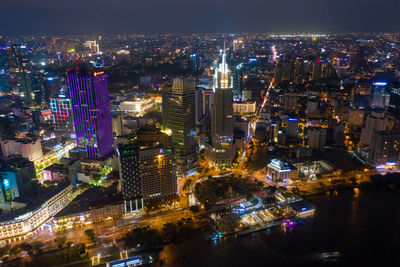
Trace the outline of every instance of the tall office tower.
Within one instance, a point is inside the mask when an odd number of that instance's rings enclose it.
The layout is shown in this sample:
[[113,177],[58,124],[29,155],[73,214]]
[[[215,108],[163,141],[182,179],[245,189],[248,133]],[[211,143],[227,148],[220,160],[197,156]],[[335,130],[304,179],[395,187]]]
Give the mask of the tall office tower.
[[334,142],[338,145],[343,145],[345,140],[345,125],[343,124],[339,124],[334,126],[333,139]]
[[394,125],[394,121],[391,119],[387,117],[385,117],[384,113],[372,112],[372,114],[368,116],[367,115],[365,127],[361,130],[360,140],[360,144],[366,145],[370,145],[372,138],[372,136],[374,132],[383,131],[388,131],[393,129]]
[[188,63],[188,65],[191,71],[195,73],[197,73],[201,68],[201,60],[200,56],[195,53],[192,53],[189,58]]
[[32,162],[25,158],[19,157],[14,157],[4,160],[0,161],[0,203],[5,203],[10,201],[20,196],[25,197],[32,197],[36,191],[36,183],[35,179],[36,177],[35,170],[34,166]]
[[28,57],[28,48],[24,45],[13,45],[7,48],[8,56],[8,63],[12,86],[13,93],[20,96],[25,104],[28,105],[32,104],[35,97],[33,90],[32,79],[32,67],[30,64]]
[[114,142],[113,137],[111,116],[109,95],[108,94],[107,74],[102,71],[89,71],[69,70],[67,75],[71,101],[74,124],[75,128],[77,145],[86,149],[88,158],[97,159],[102,158],[113,151]]
[[233,88],[231,73],[226,62],[226,55],[224,50],[222,57],[222,62],[216,69],[213,81],[213,85],[212,110],[211,122],[212,136],[212,148],[210,145],[206,150],[207,156],[217,164],[231,164],[233,157],[233,99],[232,86]]
[[240,66],[240,65],[235,68],[234,69],[232,74],[233,84],[233,97],[234,101],[240,101],[243,99],[242,94],[242,86],[243,88],[242,81],[242,70]]
[[279,62],[276,66],[275,70],[276,78],[276,82],[279,83],[283,81],[286,81],[291,80],[291,79],[293,75],[293,67],[292,62]]
[[69,97],[69,91],[65,88],[61,88],[58,94],[54,94],[50,99],[50,106],[52,114],[52,119],[55,131],[66,135],[70,135],[74,130],[73,116],[72,113],[71,101]]
[[144,208],[144,203],[142,194],[141,189],[142,187],[141,182],[141,178],[139,164],[139,147],[135,144],[128,144],[124,145],[120,144],[117,149],[119,160],[119,171],[121,186],[121,190],[125,204],[125,209],[131,211],[142,209]]
[[297,111],[298,93],[286,93],[283,97],[284,106],[284,110],[286,111],[293,112],[297,112]]
[[288,137],[295,138],[297,137],[298,123],[298,118],[294,116],[289,116],[287,120],[286,129],[286,136]]
[[399,159],[400,151],[400,132],[397,130],[390,131],[383,131],[375,132],[372,137],[368,158],[368,162],[375,165],[379,164],[394,163],[398,163]]
[[136,211],[144,208],[145,203],[155,201],[162,201],[175,198],[177,191],[177,180],[175,168],[175,154],[172,150],[164,148],[163,146],[141,149],[135,144],[129,144],[125,145],[119,145],[117,150],[119,158],[119,164],[122,192],[125,203],[125,207],[127,211]]
[[162,102],[163,124],[172,131],[171,138],[171,143],[176,153],[177,169],[178,175],[187,175],[192,170],[196,168],[198,163],[196,136],[196,129],[195,122],[196,118],[195,87],[195,81],[191,79],[175,78],[171,87],[164,89],[162,96]]
[[385,108],[389,106],[390,96],[390,94],[387,89],[387,83],[385,82],[375,82],[373,83],[372,94],[372,98],[371,107],[376,108]]
[[311,128],[310,127],[307,131],[308,141],[308,147],[311,148],[318,149],[322,149],[325,147],[326,141],[326,137],[327,133],[326,129],[319,128],[315,127]]

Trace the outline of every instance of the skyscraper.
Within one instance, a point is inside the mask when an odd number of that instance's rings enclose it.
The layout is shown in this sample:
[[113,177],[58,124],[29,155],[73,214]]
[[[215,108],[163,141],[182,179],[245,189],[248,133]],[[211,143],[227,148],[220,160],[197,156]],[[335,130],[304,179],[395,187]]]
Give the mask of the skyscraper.
[[389,94],[387,86],[387,82],[375,82],[373,83],[372,94],[372,96],[373,94],[371,106],[374,108],[385,108],[389,106],[390,96],[390,92]]
[[28,57],[28,51],[27,46],[23,45],[13,45],[7,48],[9,70],[11,78],[13,93],[20,96],[24,102],[24,103],[28,105],[32,104],[35,97],[33,90],[32,79],[32,67],[30,64]]
[[133,211],[142,209],[146,203],[153,201],[162,201],[174,198],[177,192],[177,180],[175,172],[175,154],[171,149],[167,149],[162,146],[141,149],[135,144],[129,144],[125,145],[119,145],[117,150],[119,158],[119,163],[121,186],[126,210]]
[[186,175],[191,170],[196,168],[198,162],[196,138],[195,113],[196,109],[195,98],[195,81],[191,79],[174,78],[172,87],[165,88],[163,92],[162,108],[163,114],[163,125],[172,130],[171,143],[176,153],[177,169],[178,174]]
[[77,145],[86,149],[88,158],[97,159],[102,158],[113,151],[113,146],[114,142],[113,137],[111,117],[110,104],[108,92],[107,75],[104,71],[86,71],[72,70],[67,72],[74,124],[75,128]]
[[308,146],[309,148],[318,149],[322,150],[325,146],[326,144],[326,137],[327,133],[326,129],[325,129],[314,127],[310,128],[309,127],[307,131],[308,141]]
[[213,80],[212,115],[211,119],[212,121],[211,125],[212,131],[212,146],[208,146],[206,150],[207,156],[217,164],[231,164],[233,157],[233,94],[232,90],[233,86],[231,73],[226,62],[226,55],[224,50],[222,57],[222,61],[216,69]]

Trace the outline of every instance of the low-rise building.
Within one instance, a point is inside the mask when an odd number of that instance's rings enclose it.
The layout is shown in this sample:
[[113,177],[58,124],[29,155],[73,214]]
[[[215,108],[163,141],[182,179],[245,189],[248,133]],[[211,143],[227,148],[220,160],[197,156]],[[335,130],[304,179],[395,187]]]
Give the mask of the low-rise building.
[[72,185],[68,183],[63,183],[50,190],[39,198],[35,203],[29,207],[5,214],[0,216],[0,240],[9,243],[13,241],[23,240],[32,236],[39,232],[45,227],[45,223],[70,203],[72,192]]
[[0,141],[1,150],[3,157],[16,156],[21,156],[30,160],[30,161],[34,161],[38,159],[43,156],[43,153],[40,139],[9,139]]
[[77,197],[64,209],[55,215],[53,220],[56,229],[68,229],[79,226],[94,223],[102,222],[108,220],[117,219],[121,217],[125,214],[124,203],[121,193],[117,193],[116,186],[112,186],[108,188],[100,187],[95,186],[87,190]]
[[275,182],[280,182],[287,183],[291,181],[289,180],[293,180],[298,178],[298,171],[296,167],[292,164],[286,161],[276,159],[272,159],[270,163],[268,164],[266,169],[267,173],[267,178]]

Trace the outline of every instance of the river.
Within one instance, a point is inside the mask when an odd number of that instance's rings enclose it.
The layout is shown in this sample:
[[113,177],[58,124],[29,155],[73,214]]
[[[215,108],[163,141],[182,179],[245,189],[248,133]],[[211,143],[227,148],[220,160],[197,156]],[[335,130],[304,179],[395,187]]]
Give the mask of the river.
[[[239,237],[230,236],[217,243],[206,243],[207,231],[197,231],[178,244],[167,245],[159,257],[165,261],[163,266],[185,267],[238,266],[336,266],[400,266],[400,193],[392,191],[386,192],[381,190],[371,189],[355,190],[341,191],[336,194],[312,196],[308,198],[317,208],[315,214],[306,217],[292,229],[286,230],[282,227],[277,227],[261,232]],[[321,253],[338,251],[341,255],[340,259],[325,261],[321,261]]]

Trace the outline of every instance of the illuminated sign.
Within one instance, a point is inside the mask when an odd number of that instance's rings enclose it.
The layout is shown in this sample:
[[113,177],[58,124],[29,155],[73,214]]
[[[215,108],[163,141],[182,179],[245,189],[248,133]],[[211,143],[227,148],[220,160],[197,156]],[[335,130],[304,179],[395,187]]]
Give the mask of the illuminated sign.
[[41,113],[41,115],[46,116],[51,116],[52,114],[52,110],[42,110]]
[[385,86],[388,84],[385,82],[376,82],[372,85],[379,86]]
[[[50,100],[50,107],[53,114],[55,118],[55,120],[62,121],[71,116],[71,103],[69,99],[57,99],[53,98],[51,99]],[[65,95],[61,95],[59,96],[65,97]]]

